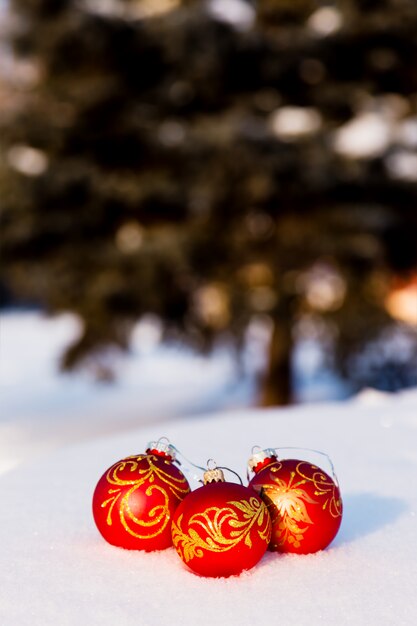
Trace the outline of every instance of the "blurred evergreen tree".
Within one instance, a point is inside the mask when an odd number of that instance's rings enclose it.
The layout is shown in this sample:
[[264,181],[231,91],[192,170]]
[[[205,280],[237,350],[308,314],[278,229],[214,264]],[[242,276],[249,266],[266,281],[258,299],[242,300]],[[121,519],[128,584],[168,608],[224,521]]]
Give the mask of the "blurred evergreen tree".
[[[311,0],[208,0],[10,0],[9,33],[15,52],[3,66],[0,181],[4,289],[40,302],[51,312],[74,310],[84,321],[84,334],[63,356],[63,366],[70,369],[108,344],[127,347],[133,323],[147,312],[161,317],[167,333],[207,349],[219,336],[233,337],[239,345],[253,316],[263,316],[272,323],[270,365],[261,389],[263,403],[283,403],[292,399],[291,356],[295,335],[307,327],[331,337],[337,368],[357,384],[382,384],[364,368],[352,371],[353,359],[393,323],[385,305],[395,276],[410,277],[417,267],[417,3],[413,0],[343,0],[333,3]],[[405,382],[400,372],[391,387]]]

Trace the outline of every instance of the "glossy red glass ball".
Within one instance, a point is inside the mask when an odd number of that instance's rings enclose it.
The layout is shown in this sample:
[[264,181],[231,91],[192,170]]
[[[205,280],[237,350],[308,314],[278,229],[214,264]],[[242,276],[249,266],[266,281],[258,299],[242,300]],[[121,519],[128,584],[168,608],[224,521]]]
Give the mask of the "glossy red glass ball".
[[255,473],[249,484],[261,497],[267,506],[272,520],[272,531],[269,549],[276,551],[303,554],[312,553],[326,548],[336,536],[341,523],[343,510],[340,489],[334,480],[325,472],[318,467],[308,462],[294,459],[279,460],[275,457],[271,457],[254,469]]
[[218,482],[208,484],[189,494],[182,502],[175,511],[172,524],[172,537],[174,546],[183,562],[196,573],[208,577],[226,577],[239,574],[244,570],[248,570],[255,566],[266,551],[270,539],[271,522],[266,506],[253,490],[238,484],[226,482]]
[[153,450],[146,454],[130,456],[115,463],[101,477],[95,489],[92,502],[94,520],[99,531],[106,541],[113,545],[127,549],[151,551],[164,549],[172,546],[171,533],[171,520],[177,506],[190,491],[187,480],[169,456]]

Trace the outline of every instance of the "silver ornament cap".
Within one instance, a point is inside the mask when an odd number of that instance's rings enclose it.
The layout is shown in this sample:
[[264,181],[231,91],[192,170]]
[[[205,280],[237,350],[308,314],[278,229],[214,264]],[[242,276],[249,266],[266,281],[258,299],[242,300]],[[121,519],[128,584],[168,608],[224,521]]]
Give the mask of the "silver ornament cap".
[[[225,482],[225,478],[222,469],[218,468],[215,462],[211,458],[207,463],[207,469],[203,475],[203,481],[205,485],[212,483]],[[212,464],[212,467],[209,465]]]
[[149,453],[153,453],[157,454],[161,456],[165,456],[170,457],[173,461],[176,457],[176,451],[175,447],[170,444],[169,440],[165,437],[162,437],[156,441],[152,442],[148,444],[146,452]]
[[263,464],[267,459],[276,459],[277,457],[275,450],[271,449],[263,449],[265,450],[260,450],[256,452],[251,455],[248,461],[248,467],[250,471],[254,471],[259,464]]

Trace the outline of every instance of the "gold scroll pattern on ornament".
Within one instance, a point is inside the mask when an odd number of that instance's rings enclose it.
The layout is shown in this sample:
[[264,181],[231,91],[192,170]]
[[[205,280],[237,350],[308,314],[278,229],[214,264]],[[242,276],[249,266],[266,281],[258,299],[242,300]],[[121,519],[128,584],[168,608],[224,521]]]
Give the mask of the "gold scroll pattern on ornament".
[[[108,489],[109,498],[102,502],[101,507],[108,507],[107,524],[112,526],[112,516],[115,505],[119,501],[119,512],[120,522],[128,534],[140,539],[152,539],[164,531],[170,519],[169,504],[170,494],[181,500],[190,490],[185,477],[177,478],[166,472],[154,462],[158,459],[153,455],[134,455],[121,461],[110,468],[106,476],[107,482],[115,487]],[[139,518],[135,516],[129,505],[129,499],[144,483],[148,483],[145,493],[146,497],[160,493],[163,502],[148,510],[146,518]],[[120,474],[127,468],[133,474],[131,479],[121,478]],[[167,487],[155,483],[155,477]],[[166,465],[170,465],[170,461],[165,461]],[[129,490],[124,489],[130,485]]]
[[182,529],[183,513],[179,516],[177,522],[173,522],[172,529],[173,544],[187,563],[194,557],[201,558],[204,554],[204,550],[219,553],[225,552],[232,549],[242,541],[248,548],[252,548],[251,530],[255,528],[260,538],[269,543],[271,532],[271,521],[265,505],[256,498],[252,497],[248,500],[231,501],[227,502],[228,506],[223,508],[211,507],[200,513],[196,513],[189,519],[186,532]]
[[[305,534],[313,523],[309,515],[307,504],[320,504],[323,510],[327,509],[332,517],[336,518],[342,515],[342,502],[339,496],[337,487],[333,481],[317,467],[304,461],[297,464],[296,470],[291,473],[288,483],[275,474],[279,473],[282,469],[282,464],[278,461],[270,467],[271,482],[262,488],[262,495],[266,497],[273,522],[278,528],[276,535],[278,547],[288,542],[296,548],[300,546]],[[314,495],[319,500],[314,500],[303,487],[307,483],[314,483]]]

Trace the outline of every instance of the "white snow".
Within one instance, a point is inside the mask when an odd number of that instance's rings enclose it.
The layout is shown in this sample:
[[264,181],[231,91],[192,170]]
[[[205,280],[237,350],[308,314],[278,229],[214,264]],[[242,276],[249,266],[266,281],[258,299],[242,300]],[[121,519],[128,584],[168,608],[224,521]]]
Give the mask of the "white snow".
[[417,155],[416,153],[403,150],[398,150],[387,157],[386,161],[391,175],[395,178],[397,178],[409,181],[417,181]]
[[[30,382],[25,360],[21,359],[21,370],[3,363],[10,383],[3,389],[9,414],[0,424],[0,458],[9,451],[11,464],[0,477],[0,624],[6,626],[116,626],[155,626],[168,623],[177,626],[242,626],[265,623],[301,626],[336,624],[340,626],[413,626],[417,621],[416,579],[417,575],[416,515],[417,511],[417,389],[393,395],[367,390],[349,402],[307,405],[283,409],[261,410],[237,409],[192,416],[188,414],[193,402],[201,409],[214,390],[222,392],[220,382],[233,379],[226,356],[213,365],[187,366],[179,353],[171,361],[157,360],[171,373],[177,386],[188,376],[195,388],[187,395],[169,387],[164,377],[147,394],[148,417],[142,410],[139,390],[134,402],[134,380],[92,397],[86,381],[78,381],[74,400],[64,384],[58,389],[65,399],[51,398],[42,386],[42,373],[47,372],[47,359],[39,359],[39,378]],[[257,567],[239,577],[227,579],[206,579],[195,576],[184,567],[173,549],[150,554],[120,550],[105,543],[95,527],[91,513],[91,499],[96,482],[106,468],[121,457],[144,451],[147,442],[165,434],[189,458],[201,466],[211,457],[239,472],[244,478],[246,461],[254,444],[264,447],[293,446],[321,449],[333,458],[344,501],[344,517],[338,537],[326,551],[309,556],[267,554]],[[24,402],[25,369],[29,388],[38,388],[37,409]],[[17,389],[22,389],[21,411],[10,411]],[[53,440],[41,447],[43,438],[54,421]],[[30,423],[36,454],[30,453]],[[149,368],[145,388],[152,380],[152,364]],[[83,411],[84,433],[81,424],[81,406]],[[32,352],[27,345],[27,361]]]
[[325,36],[333,34],[341,28],[343,24],[343,17],[340,11],[335,7],[325,6],[317,9],[309,18],[307,24],[312,31],[319,36]]
[[[270,330],[262,321],[252,324],[248,331],[242,359],[237,364],[227,346],[219,346],[209,358],[178,346],[162,344],[160,324],[154,318],[146,318],[135,327],[132,337],[132,349],[126,357],[116,353],[108,353],[119,377],[114,384],[97,384],[84,372],[68,375],[58,375],[58,362],[64,348],[80,333],[81,325],[75,316],[63,315],[49,318],[35,312],[13,312],[0,315],[0,474],[39,455],[63,445],[82,441],[148,424],[162,423],[173,418],[226,408],[248,407],[255,403],[258,377],[264,366]],[[346,397],[348,390],[323,363],[323,349],[317,342],[303,341],[293,354],[297,396],[300,401],[319,401],[325,398]]]
[[117,354],[111,354],[119,379],[113,384],[96,383],[84,372],[68,375],[58,375],[58,362],[63,350],[80,332],[80,324],[74,316],[66,315],[48,318],[34,312],[14,312],[0,317],[0,386],[1,400],[0,427],[0,473],[64,444],[77,442],[151,423],[163,422],[174,417],[199,413],[221,407],[247,406],[253,401],[256,373],[262,365],[258,355],[253,355],[253,343],[266,340],[258,335],[248,342],[245,359],[251,361],[239,372],[229,351],[219,348],[210,360],[179,347],[161,344],[161,332],[156,320],[147,319],[135,328],[132,338],[132,350],[126,359]]
[[390,144],[392,136],[392,122],[382,115],[374,112],[362,112],[342,126],[336,132],[334,138],[334,147],[336,152],[347,157],[360,159],[372,158],[384,154]]
[[11,167],[22,174],[29,176],[37,177],[44,173],[48,166],[48,158],[45,152],[30,146],[20,145],[14,145],[7,151],[7,159]]
[[322,122],[320,114],[316,109],[309,107],[283,106],[273,111],[270,117],[270,125],[272,133],[282,140],[295,140],[303,138],[316,132],[320,129]]
[[231,25],[237,29],[242,31],[249,30],[255,21],[256,15],[254,8],[248,3],[243,0],[210,0],[207,4],[207,9],[209,13],[213,18]]

